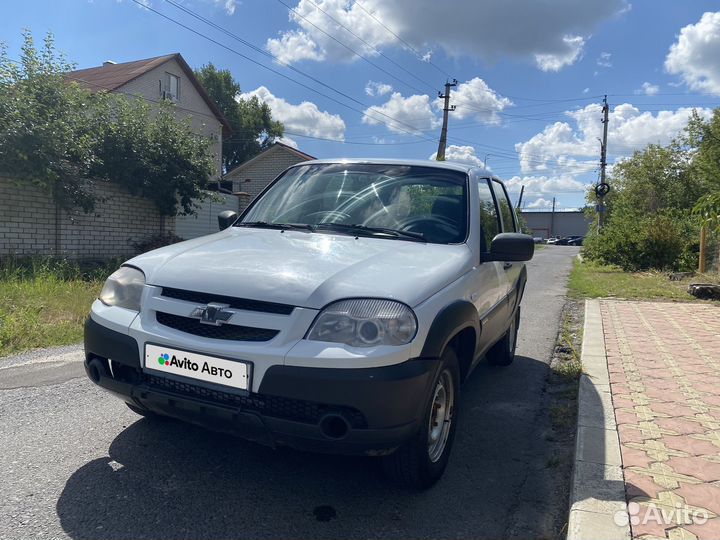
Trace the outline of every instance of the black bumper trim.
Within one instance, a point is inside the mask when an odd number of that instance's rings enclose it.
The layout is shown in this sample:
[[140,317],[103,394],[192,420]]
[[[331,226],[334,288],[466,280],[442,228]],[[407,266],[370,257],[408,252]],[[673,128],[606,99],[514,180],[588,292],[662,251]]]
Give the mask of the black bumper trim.
[[[107,329],[89,318],[85,330],[85,367],[91,380],[125,401],[148,410],[273,446],[282,445],[313,451],[347,454],[384,454],[401,445],[417,431],[430,388],[439,365],[437,359],[420,358],[385,367],[336,369],[277,365],[267,368],[258,391],[242,398],[273,404],[264,408],[231,399],[221,399],[200,383],[190,380],[181,388],[160,384],[141,372],[137,341],[129,336]],[[328,437],[320,428],[320,421],[328,414],[342,416],[348,423],[347,433],[339,438]],[[304,407],[317,413],[301,416],[275,409]],[[113,360],[112,371],[108,369],[108,358]]]
[[121,364],[140,369],[140,356],[138,344],[136,340],[128,335],[107,328],[99,324],[89,317],[86,321],[84,331],[84,348],[86,352],[86,357],[90,353],[106,359],[110,359]]

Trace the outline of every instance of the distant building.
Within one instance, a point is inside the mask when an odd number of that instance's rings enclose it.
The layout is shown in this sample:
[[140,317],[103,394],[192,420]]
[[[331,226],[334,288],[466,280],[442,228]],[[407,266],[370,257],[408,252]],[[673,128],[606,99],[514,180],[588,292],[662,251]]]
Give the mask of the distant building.
[[144,99],[151,104],[157,104],[164,100],[169,100],[176,104],[176,113],[179,118],[189,118],[194,131],[213,140],[212,148],[215,162],[215,178],[221,174],[223,136],[229,136],[231,132],[229,123],[197,78],[190,67],[179,53],[122,63],[107,61],[101,66],[73,71],[66,76],[68,80],[75,81],[92,92],[106,91],[125,94]]
[[577,235],[586,236],[593,221],[587,217],[583,211],[527,211],[522,211],[522,216],[528,226],[532,231],[533,237],[540,237],[544,239],[557,236],[563,237]]
[[261,193],[265,187],[287,168],[298,163],[315,159],[314,157],[285,144],[276,142],[262,152],[226,173],[223,184],[228,184],[232,181],[232,191],[237,194],[245,195],[245,206]]

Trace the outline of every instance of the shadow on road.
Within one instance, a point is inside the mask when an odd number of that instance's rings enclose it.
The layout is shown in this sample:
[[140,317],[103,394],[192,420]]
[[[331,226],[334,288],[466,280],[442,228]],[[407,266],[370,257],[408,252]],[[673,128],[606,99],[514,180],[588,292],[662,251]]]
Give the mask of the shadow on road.
[[370,538],[488,538],[553,535],[553,512],[566,512],[565,501],[557,501],[552,489],[552,470],[545,467],[547,449],[543,434],[547,427],[545,380],[548,368],[546,363],[519,355],[508,369],[480,365],[463,389],[457,438],[446,476],[431,490],[421,493],[402,491],[386,483],[375,460],[311,454],[285,449],[274,450],[178,422],[142,419],[123,430],[110,445],[108,457],[87,463],[70,475],[57,503],[57,511],[63,530],[73,538]]

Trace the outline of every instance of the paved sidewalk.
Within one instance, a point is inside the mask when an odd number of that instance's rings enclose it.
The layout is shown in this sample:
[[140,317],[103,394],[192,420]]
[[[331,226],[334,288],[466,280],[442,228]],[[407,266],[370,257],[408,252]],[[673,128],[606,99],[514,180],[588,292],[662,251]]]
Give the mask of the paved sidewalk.
[[720,539],[720,306],[694,303],[658,303],[602,300],[600,304],[613,407],[618,427],[625,486],[633,538]]

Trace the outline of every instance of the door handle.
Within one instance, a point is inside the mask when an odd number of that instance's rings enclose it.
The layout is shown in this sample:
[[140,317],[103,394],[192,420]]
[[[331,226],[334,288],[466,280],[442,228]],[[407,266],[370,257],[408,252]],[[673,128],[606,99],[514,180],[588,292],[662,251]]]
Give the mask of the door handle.
[[511,268],[513,265],[513,263],[508,262],[504,262],[506,263],[503,263],[503,269],[507,270]]

